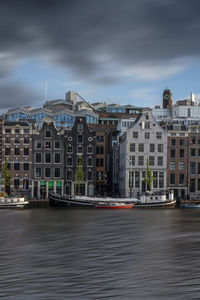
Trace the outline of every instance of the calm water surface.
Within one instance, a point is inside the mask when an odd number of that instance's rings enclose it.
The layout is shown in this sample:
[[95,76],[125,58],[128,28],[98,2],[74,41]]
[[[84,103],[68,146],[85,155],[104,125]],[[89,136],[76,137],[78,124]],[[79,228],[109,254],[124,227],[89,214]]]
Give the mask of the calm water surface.
[[57,299],[182,299],[200,299],[200,210],[190,209],[143,210],[139,209],[117,211],[85,209],[80,210],[43,208],[41,209],[9,210],[0,210],[0,298],[5,299]]

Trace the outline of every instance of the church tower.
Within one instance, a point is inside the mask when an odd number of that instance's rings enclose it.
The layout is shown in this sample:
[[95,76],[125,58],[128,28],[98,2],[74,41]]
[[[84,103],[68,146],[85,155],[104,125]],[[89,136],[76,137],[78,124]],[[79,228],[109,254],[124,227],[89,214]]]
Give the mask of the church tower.
[[171,109],[172,109],[172,93],[169,88],[166,88],[163,93],[163,109],[168,109],[166,108]]

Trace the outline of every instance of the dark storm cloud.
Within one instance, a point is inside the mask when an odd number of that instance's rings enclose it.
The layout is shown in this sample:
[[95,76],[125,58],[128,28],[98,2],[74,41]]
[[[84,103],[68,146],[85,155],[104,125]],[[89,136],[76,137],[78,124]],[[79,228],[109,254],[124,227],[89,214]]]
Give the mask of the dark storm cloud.
[[[114,0],[50,1],[8,1],[0,1],[0,53],[10,53],[16,58],[26,58],[37,55],[45,57],[51,62],[60,64],[69,69],[74,71],[77,75],[106,84],[116,80],[117,64],[123,66],[124,68],[140,64],[156,64],[165,63],[169,60],[187,57],[199,56],[200,52],[200,20],[199,16],[200,6],[200,1],[192,0],[132,0],[118,1]],[[0,76],[7,72],[5,65],[0,70]],[[8,63],[8,69],[12,67]]]
[[34,91],[16,83],[8,83],[4,84],[0,83],[0,114],[5,110],[13,108],[20,106],[33,106],[37,105],[37,104],[36,100],[40,97]]

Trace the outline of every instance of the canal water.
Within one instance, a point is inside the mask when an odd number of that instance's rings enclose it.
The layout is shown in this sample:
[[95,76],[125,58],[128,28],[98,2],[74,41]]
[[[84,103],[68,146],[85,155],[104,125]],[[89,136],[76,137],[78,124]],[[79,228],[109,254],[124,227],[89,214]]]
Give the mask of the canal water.
[[54,300],[61,299],[146,299],[199,299],[200,295],[200,210],[190,209],[180,209],[144,210],[140,209],[124,210],[67,209],[42,208],[38,209],[10,210],[0,210],[0,298],[5,299],[21,300],[34,299],[50,299]]

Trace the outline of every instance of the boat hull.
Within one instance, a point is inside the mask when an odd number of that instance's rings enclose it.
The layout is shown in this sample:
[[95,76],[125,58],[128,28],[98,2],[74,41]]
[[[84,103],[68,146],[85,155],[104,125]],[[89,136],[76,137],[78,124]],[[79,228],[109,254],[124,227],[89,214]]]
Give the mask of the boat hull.
[[99,209],[132,209],[134,206],[134,204],[130,204],[118,205],[119,204],[113,205],[105,205],[101,204],[103,205],[99,204],[98,206],[98,203],[95,207]]
[[174,201],[168,201],[153,203],[154,202],[146,203],[137,203],[135,204],[135,208],[174,208],[176,205],[176,200],[172,200]]
[[133,208],[134,206],[134,201],[128,200],[130,199],[126,199],[104,198],[100,198],[84,197],[66,198],[60,197],[53,195],[49,195],[49,205],[55,207],[68,207],[89,208],[110,208],[114,209]]

